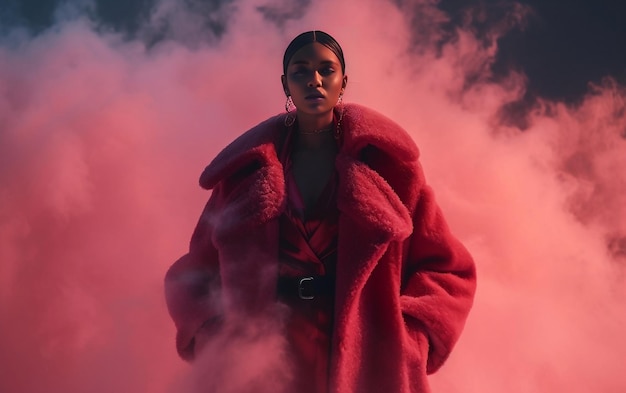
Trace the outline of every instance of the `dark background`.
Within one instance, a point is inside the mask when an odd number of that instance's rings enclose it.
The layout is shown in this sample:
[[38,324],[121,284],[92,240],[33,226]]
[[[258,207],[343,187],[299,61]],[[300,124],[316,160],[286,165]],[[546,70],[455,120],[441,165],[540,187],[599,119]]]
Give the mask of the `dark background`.
[[[588,91],[589,83],[601,83],[603,78],[610,76],[622,84],[626,84],[626,0],[524,0],[516,3],[506,0],[441,0],[438,7],[450,16],[450,22],[443,24],[449,35],[442,40],[453,39],[454,28],[460,25],[473,28],[479,36],[487,38],[489,34],[507,22],[514,7],[521,7],[527,11],[524,21],[506,29],[506,33],[498,40],[500,48],[493,69],[495,77],[502,76],[512,69],[525,73],[528,78],[528,92],[521,107],[528,106],[538,97],[575,103]],[[91,17],[100,27],[120,32],[129,38],[136,38],[142,22],[148,18],[157,0],[97,0],[95,9],[89,11]],[[0,0],[0,35],[15,27],[24,27],[35,35],[53,25],[55,10],[62,0]],[[207,16],[207,25],[219,36],[228,26],[228,19],[222,13],[219,20],[209,15],[231,0],[180,0],[201,8],[202,14]],[[281,18],[297,18],[299,13],[295,7],[287,14],[274,14],[267,12],[266,16],[280,23]],[[150,36],[140,37],[150,44],[159,41],[159,31],[153,31]],[[296,0],[302,9],[311,5],[311,0]],[[409,1],[395,0],[396,5],[401,6]]]

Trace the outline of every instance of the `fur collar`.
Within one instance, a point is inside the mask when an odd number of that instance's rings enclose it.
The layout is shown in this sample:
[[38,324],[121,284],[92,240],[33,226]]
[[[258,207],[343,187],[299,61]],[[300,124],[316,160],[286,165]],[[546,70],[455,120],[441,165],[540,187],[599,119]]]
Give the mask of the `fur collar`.
[[[344,154],[357,158],[361,150],[367,146],[371,145],[385,152],[390,156],[402,161],[412,161],[418,158],[419,152],[410,136],[398,125],[388,118],[373,110],[357,104],[345,104],[344,115],[342,120],[343,138],[342,148],[339,154]],[[232,175],[242,168],[255,162],[263,166],[277,161],[276,151],[285,133],[284,122],[285,114],[280,114],[268,119],[249,130],[236,139],[218,154],[215,158],[206,168],[200,178],[200,185],[206,189],[211,189],[220,181]]]
[[[340,210],[354,222],[367,228],[381,240],[403,239],[409,236],[413,228],[409,210],[394,189],[381,174],[361,160],[361,152],[370,145],[384,153],[384,167],[392,171],[403,168],[417,160],[419,153],[412,139],[400,126],[377,112],[355,104],[347,104],[342,122],[343,142],[337,157],[336,166],[340,181],[337,204]],[[286,200],[283,171],[277,152],[285,134],[284,113],[268,119],[243,134],[218,154],[201,175],[200,184],[203,188],[212,189],[221,182],[228,182],[232,177],[237,179],[228,187],[235,192],[230,192],[220,213],[220,225],[216,227],[218,237],[240,234],[254,226],[265,224],[277,217],[284,211]]]

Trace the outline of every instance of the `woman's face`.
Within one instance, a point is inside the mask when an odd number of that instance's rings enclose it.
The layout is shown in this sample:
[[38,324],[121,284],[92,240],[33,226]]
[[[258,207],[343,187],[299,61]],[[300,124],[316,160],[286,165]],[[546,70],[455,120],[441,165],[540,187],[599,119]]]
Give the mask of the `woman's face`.
[[288,63],[287,74],[282,77],[283,86],[287,95],[291,95],[294,103],[300,113],[310,115],[318,115],[327,114],[337,103],[338,99],[346,84],[347,78],[343,73],[339,59],[329,48],[319,43],[313,43],[303,47],[295,53]]

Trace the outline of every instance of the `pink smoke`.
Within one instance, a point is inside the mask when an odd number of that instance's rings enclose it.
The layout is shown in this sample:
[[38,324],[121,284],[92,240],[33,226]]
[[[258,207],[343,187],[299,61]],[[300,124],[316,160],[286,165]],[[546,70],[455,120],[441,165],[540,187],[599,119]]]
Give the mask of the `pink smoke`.
[[[283,97],[279,82],[282,52],[292,35],[312,27],[330,32],[343,44],[348,63],[348,100],[369,105],[393,118],[410,131],[421,150],[426,173],[453,229],[477,258],[480,288],[464,335],[444,368],[431,378],[434,392],[624,392],[623,360],[626,356],[624,270],[626,234],[626,90],[612,81],[591,88],[588,97],[577,107],[544,101],[531,113],[529,130],[522,132],[499,121],[499,107],[520,97],[524,90],[524,78],[514,73],[502,83],[489,82],[489,64],[495,59],[497,30],[491,43],[480,41],[466,28],[437,55],[433,45],[440,33],[436,24],[425,24],[416,49],[407,22],[446,18],[428,2],[414,2],[420,13],[373,1],[333,3],[334,15],[311,12],[279,29],[255,12],[256,1],[244,1],[221,42],[186,47],[169,40],[148,51],[140,42],[127,42],[111,33],[98,33],[85,19],[60,20],[55,27],[34,39],[15,33],[0,45],[0,346],[0,392],[170,392],[190,389],[189,369],[174,353],[174,329],[163,304],[162,279],[166,269],[184,251],[207,194],[196,186],[199,173],[222,146],[246,129],[283,108]],[[173,37],[207,34],[200,23],[171,2],[163,2],[156,16],[173,20]],[[281,341],[274,335],[270,340],[248,342],[252,359],[276,352]],[[261,371],[251,364],[240,378],[252,378]],[[475,76],[479,82],[467,87],[467,75]],[[321,0],[310,9],[327,7]]]

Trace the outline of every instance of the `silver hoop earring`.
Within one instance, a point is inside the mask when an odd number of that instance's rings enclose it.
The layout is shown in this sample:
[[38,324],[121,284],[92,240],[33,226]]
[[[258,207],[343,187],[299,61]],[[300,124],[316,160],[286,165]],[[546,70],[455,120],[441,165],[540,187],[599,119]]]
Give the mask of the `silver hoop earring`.
[[285,105],[285,109],[287,113],[284,122],[285,126],[290,127],[294,124],[296,119],[296,114],[293,112],[296,108],[290,95],[287,98]]

